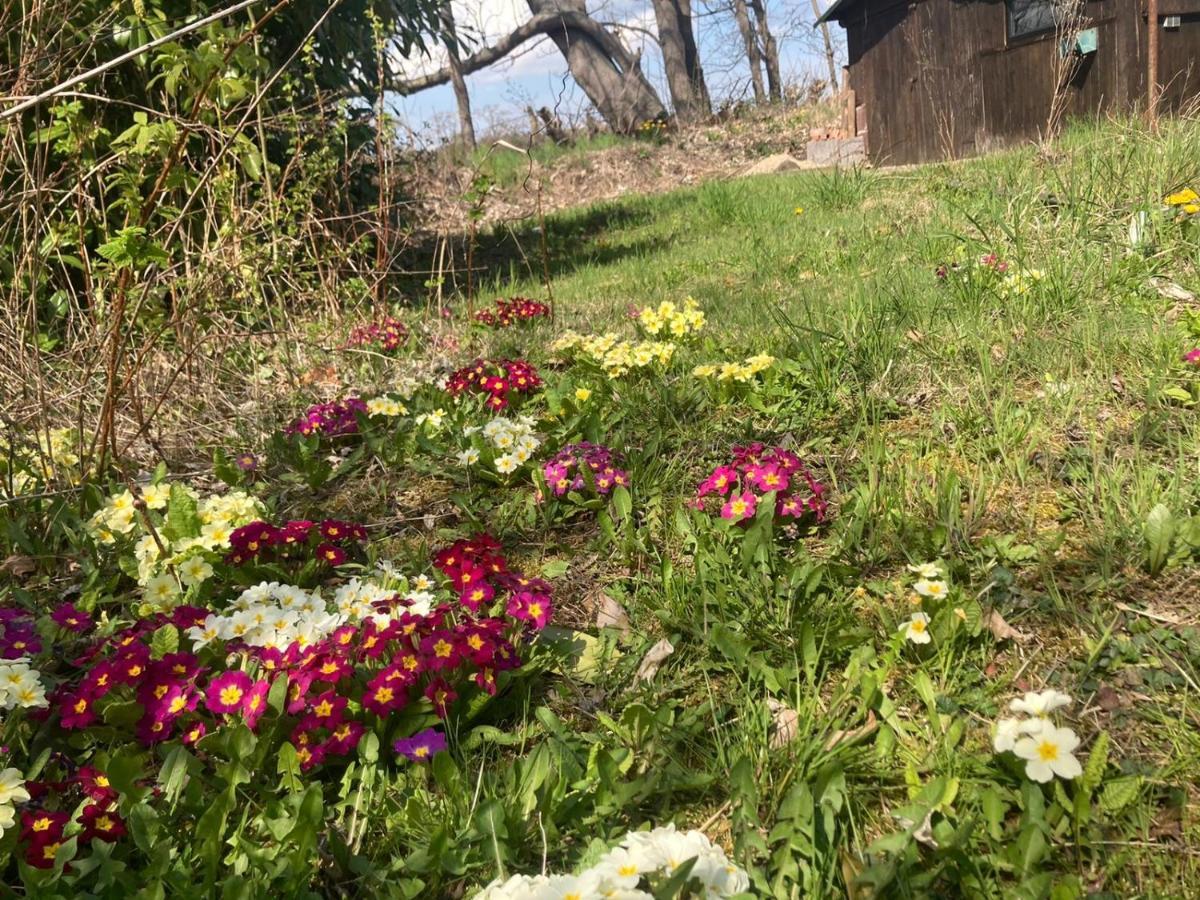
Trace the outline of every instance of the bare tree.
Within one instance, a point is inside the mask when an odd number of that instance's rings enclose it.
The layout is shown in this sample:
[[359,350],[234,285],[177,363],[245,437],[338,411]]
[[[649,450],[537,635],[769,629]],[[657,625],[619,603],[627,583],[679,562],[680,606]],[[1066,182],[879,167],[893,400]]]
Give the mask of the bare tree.
[[711,102],[705,82],[692,22],[691,0],[652,0],[657,24],[657,40],[662,52],[667,83],[676,115],[683,122],[692,123],[701,121],[711,115]]
[[750,71],[751,80],[756,103],[766,103],[767,97],[762,72],[762,57],[759,49],[757,36],[751,23],[746,0],[732,0],[732,10],[744,43]]
[[757,34],[760,44],[761,53],[766,69],[769,93],[771,101],[778,102],[782,99],[782,82],[778,49],[777,44],[768,24],[765,0],[748,0],[755,17]]
[[[836,93],[839,88],[839,80],[834,48],[829,26],[827,22],[821,21],[820,28],[829,74],[829,90]],[[818,0],[811,0],[815,19],[819,21],[821,16],[821,11]]]
[[458,35],[456,30],[451,0],[444,0],[440,13],[443,32],[442,36],[448,55],[448,67],[458,110],[459,126],[458,140],[461,146],[469,150],[475,150],[476,140],[471,111],[470,98],[460,60]]
[[[566,58],[570,73],[611,128],[616,132],[629,133],[643,122],[665,116],[667,110],[641,70],[639,59],[624,46],[619,39],[587,14],[583,0],[527,0],[534,17],[505,36],[459,61],[461,73],[467,74],[494,64],[534,37],[546,35],[552,39]],[[452,75],[449,66],[440,70],[392,84],[391,89],[401,94],[409,94],[451,81]]]
[[654,89],[641,71],[639,58],[633,55],[618,38],[601,27],[584,29],[568,22],[566,15],[573,13],[595,24],[587,15],[584,0],[526,0],[533,15],[557,15],[563,17],[563,28],[550,31],[549,35],[566,59],[572,76],[613,130],[624,133],[630,132],[642,122],[665,116],[666,110]]

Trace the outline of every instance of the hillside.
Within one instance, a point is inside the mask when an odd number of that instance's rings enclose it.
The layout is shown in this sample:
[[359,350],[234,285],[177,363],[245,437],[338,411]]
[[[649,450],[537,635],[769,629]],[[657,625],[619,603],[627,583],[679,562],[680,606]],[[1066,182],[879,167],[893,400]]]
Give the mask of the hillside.
[[[47,704],[9,702],[0,796],[34,817],[3,832],[0,849],[30,896],[207,891],[252,896],[530,897],[654,896],[1179,898],[1196,892],[1200,766],[1200,469],[1200,204],[1199,121],[1179,120],[1152,135],[1130,121],[1075,127],[1053,144],[950,165],[708,180],[768,145],[786,147],[792,124],[701,155],[703,132],[676,149],[693,168],[635,172],[643,147],[624,145],[550,160],[544,224],[527,211],[514,167],[500,170],[475,239],[464,237],[448,198],[427,231],[472,244],[442,267],[435,239],[413,238],[413,266],[386,305],[346,310],[333,275],[325,308],[277,310],[189,352],[187,373],[167,379],[182,344],[155,347],[160,406],[131,443],[118,469],[81,473],[73,421],[46,405],[60,438],[12,429],[5,495],[4,656],[29,655]],[[112,776],[110,830],[84,809],[100,771]],[[48,385],[77,385],[65,353]],[[545,884],[507,878],[578,872]]]

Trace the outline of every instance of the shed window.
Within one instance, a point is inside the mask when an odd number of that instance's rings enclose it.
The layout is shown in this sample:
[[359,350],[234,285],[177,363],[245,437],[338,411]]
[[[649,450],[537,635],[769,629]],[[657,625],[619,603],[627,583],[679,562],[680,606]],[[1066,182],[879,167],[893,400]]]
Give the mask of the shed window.
[[1056,27],[1058,4],[1055,0],[1006,0],[1007,16],[1007,32],[1009,40],[1052,31]]

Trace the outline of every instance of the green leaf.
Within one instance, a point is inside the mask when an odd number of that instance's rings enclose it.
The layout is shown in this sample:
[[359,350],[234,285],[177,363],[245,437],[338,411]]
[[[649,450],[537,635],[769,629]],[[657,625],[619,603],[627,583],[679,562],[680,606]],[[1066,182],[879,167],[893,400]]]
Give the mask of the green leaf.
[[542,567],[542,577],[548,579],[559,578],[569,570],[570,564],[567,560],[557,559],[546,562]]
[[1151,574],[1158,574],[1166,564],[1175,532],[1175,524],[1173,516],[1169,508],[1160,502],[1151,510],[1146,521],[1144,531],[1148,560],[1148,566]]
[[1102,731],[1093,745],[1081,781],[1082,785],[1089,793],[1095,790],[1101,783],[1107,763],[1109,750],[1109,736],[1106,731]]
[[201,524],[195,499],[182,484],[176,483],[171,486],[167,509],[167,520],[164,532],[171,541],[200,535]]
[[1141,792],[1142,782],[1141,776],[1129,776],[1110,780],[1104,787],[1100,796],[1100,806],[1106,813],[1118,813],[1135,800]]
[[152,635],[150,645],[153,659],[160,660],[166,655],[177,652],[179,645],[179,633],[177,627],[171,623],[167,623],[156,630]]

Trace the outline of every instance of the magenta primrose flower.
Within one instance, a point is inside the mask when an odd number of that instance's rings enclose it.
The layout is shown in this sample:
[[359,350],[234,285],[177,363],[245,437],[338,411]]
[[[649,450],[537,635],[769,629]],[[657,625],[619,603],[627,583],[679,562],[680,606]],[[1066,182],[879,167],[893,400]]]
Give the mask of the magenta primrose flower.
[[734,494],[723,506],[721,512],[722,518],[736,522],[751,518],[756,514],[757,504],[757,498],[752,492],[746,491],[740,494]]
[[231,714],[241,709],[253,685],[252,680],[247,673],[239,671],[228,671],[214,677],[209,683],[205,697],[207,709],[217,714]]
[[51,614],[51,619],[62,628],[77,633],[82,633],[91,629],[94,624],[92,617],[87,613],[79,609],[70,602],[59,605]]
[[434,729],[426,729],[408,738],[397,739],[394,744],[394,748],[397,753],[404,756],[413,762],[429,762],[435,754],[445,750],[447,745],[444,734]]
[[1184,355],[1184,360],[1193,366],[1200,367],[1200,347],[1193,349]]

